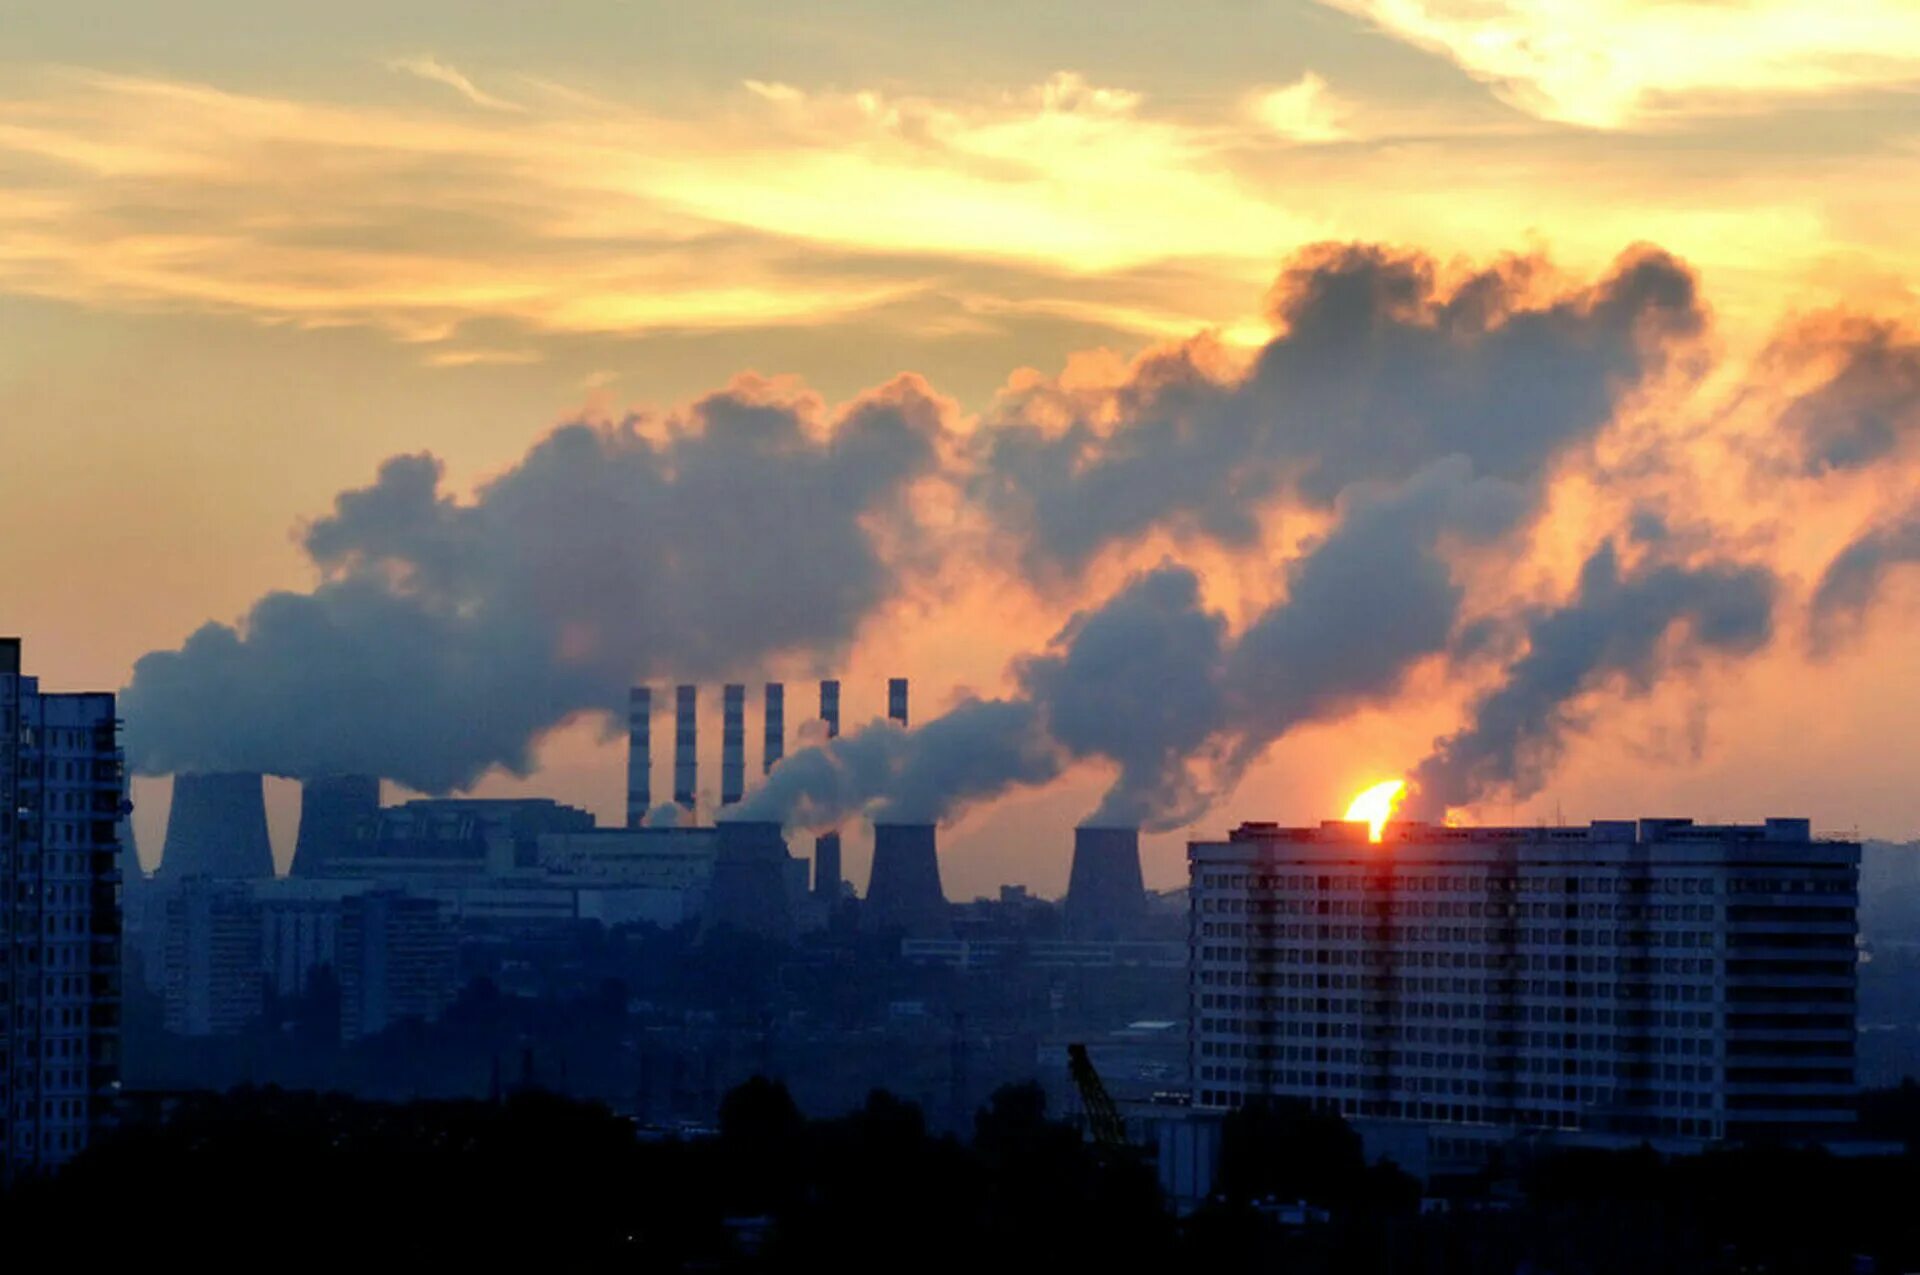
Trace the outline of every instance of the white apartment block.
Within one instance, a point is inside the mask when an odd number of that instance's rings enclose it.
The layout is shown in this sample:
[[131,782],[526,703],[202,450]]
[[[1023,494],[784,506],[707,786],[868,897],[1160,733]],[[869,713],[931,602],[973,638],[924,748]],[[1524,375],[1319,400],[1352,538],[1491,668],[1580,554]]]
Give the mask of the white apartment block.
[[1458,828],[1411,822],[1387,825],[1382,843],[1369,843],[1366,824],[1326,823],[1309,829],[1245,823],[1224,841],[1190,844],[1190,1044],[1195,1109],[1218,1112],[1255,1102],[1291,1098],[1350,1118],[1375,1147],[1416,1136],[1427,1144],[1406,1159],[1464,1160],[1517,1135],[1561,1141],[1640,1141],[1693,1145],[1726,1140],[1841,1136],[1853,1121],[1858,844],[1813,838],[1804,819],[1768,819],[1763,825],[1705,826],[1675,818],[1567,828]]
[[20,640],[0,637],[0,1182],[57,1167],[81,1150],[108,1113],[118,1090],[120,985],[120,830],[124,777],[112,693],[51,694],[41,692],[36,679],[22,674]]

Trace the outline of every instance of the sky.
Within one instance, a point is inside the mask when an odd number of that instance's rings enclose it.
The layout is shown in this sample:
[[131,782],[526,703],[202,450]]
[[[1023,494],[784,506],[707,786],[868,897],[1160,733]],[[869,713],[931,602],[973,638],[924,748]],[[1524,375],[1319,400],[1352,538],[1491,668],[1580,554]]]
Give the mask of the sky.
[[[1920,343],[1914,336],[1920,11],[1900,0],[1194,0],[1190,3],[620,3],[26,3],[0,12],[0,615],[50,687],[125,687],[143,856],[157,858],[172,766],[374,767],[419,789],[548,794],[619,817],[624,755],[608,717],[628,681],[711,683],[708,752],[717,750],[718,682],[787,679],[794,720],[815,676],[844,678],[850,729],[882,713],[888,675],[914,679],[916,739],[868,729],[840,750],[806,750],[761,806],[799,822],[908,810],[941,818],[949,893],[1064,888],[1072,826],[1091,817],[1145,824],[1149,884],[1177,884],[1184,841],[1250,818],[1314,822],[1380,778],[1416,778],[1423,813],[1481,820],[1808,814],[1821,828],[1905,839],[1920,832],[1911,725],[1920,709]],[[290,854],[294,787],[272,781],[275,834]]]

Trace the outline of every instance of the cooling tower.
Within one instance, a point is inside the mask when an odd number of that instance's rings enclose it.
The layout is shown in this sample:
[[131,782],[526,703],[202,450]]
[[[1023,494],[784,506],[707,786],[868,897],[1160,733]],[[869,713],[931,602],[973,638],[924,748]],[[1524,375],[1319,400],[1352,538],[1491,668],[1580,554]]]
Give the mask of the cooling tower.
[[904,676],[888,679],[888,718],[905,728],[909,725],[908,706],[909,682]]
[[363,826],[378,818],[380,790],[378,777],[362,775],[338,775],[312,778],[303,782],[299,828],[290,873],[295,876],[321,876],[330,861],[352,851]]
[[785,938],[791,934],[791,919],[788,907],[786,873],[789,856],[780,825],[776,822],[726,820],[719,822],[713,874],[708,891],[705,918],[708,927],[725,926],[770,937]]
[[1107,941],[1137,936],[1145,916],[1145,894],[1139,856],[1139,834],[1136,828],[1078,827],[1075,832],[1069,887],[1065,903],[1065,919],[1069,935],[1077,939]]
[[839,832],[828,832],[816,837],[814,845],[813,894],[818,898],[829,903],[837,902],[841,896],[842,877],[841,858],[841,840]]
[[720,803],[724,806],[737,804],[744,796],[744,736],[745,686],[740,684],[726,684],[723,688],[723,723]]
[[262,775],[254,771],[176,775],[160,870],[171,878],[199,875],[229,878],[255,879],[275,876],[265,811]]
[[936,851],[936,832],[934,824],[881,824],[874,825],[874,852],[868,890],[862,912],[862,927],[875,931],[898,929],[915,938],[943,937],[950,932],[950,912],[942,890]]
[[764,696],[763,774],[771,771],[784,755],[784,686],[780,683],[766,683]]
[[652,805],[651,772],[651,687],[640,686],[629,689],[629,747],[627,775],[626,827],[641,828]]
[[828,738],[837,738],[840,732],[840,684],[838,680],[829,679],[819,682],[819,717],[826,723]]
[[674,802],[686,810],[693,810],[696,801],[697,767],[697,686],[689,684],[676,686],[676,715],[674,769]]

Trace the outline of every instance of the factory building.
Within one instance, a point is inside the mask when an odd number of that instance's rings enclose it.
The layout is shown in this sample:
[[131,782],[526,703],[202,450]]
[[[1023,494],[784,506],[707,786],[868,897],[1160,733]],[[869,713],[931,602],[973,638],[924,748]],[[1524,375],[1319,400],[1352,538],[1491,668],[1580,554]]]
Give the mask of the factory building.
[[121,944],[119,839],[125,779],[112,693],[43,694],[36,678],[24,675],[20,640],[0,638],[0,1184],[57,1167],[78,1153],[100,1126],[118,1086]]
[[1514,1138],[1607,1145],[1655,1144],[1682,1151],[1718,1142],[1841,1137],[1853,1121],[1858,844],[1813,838],[1804,819],[1771,819],[1760,825],[1701,826],[1684,819],[1650,819],[1573,828],[1463,828],[1390,823],[1376,845],[1364,824],[1329,823],[1309,829],[1246,823],[1223,841],[1190,844],[1190,1038],[1195,1110],[1216,1112],[1283,1097],[1350,1118],[1372,1149],[1418,1171],[1471,1166]]

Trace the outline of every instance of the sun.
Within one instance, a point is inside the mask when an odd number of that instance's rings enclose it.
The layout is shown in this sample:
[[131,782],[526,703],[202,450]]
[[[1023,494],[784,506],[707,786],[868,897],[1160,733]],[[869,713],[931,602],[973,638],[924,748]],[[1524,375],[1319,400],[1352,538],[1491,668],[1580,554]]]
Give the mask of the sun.
[[1406,783],[1398,778],[1376,784],[1359,793],[1348,806],[1344,818],[1351,822],[1366,822],[1369,826],[1369,840],[1376,843],[1381,841],[1384,826],[1390,819],[1403,794]]

